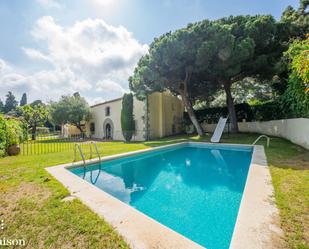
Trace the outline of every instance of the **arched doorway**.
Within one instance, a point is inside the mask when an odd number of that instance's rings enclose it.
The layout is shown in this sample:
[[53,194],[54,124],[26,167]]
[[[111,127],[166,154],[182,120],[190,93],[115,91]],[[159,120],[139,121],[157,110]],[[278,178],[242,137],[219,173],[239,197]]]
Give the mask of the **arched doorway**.
[[114,128],[112,120],[109,118],[105,119],[105,120],[103,124],[103,139],[112,140],[113,138],[113,134]]
[[106,137],[105,135],[106,139],[112,139],[112,135],[111,130],[112,132],[111,127],[111,126],[108,122],[105,127],[105,131]]

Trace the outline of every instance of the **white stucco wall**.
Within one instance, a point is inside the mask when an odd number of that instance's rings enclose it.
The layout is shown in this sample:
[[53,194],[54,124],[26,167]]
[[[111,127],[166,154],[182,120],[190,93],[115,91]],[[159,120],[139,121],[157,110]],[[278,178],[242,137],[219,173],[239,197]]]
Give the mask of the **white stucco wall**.
[[[95,132],[91,136],[95,138],[102,139],[105,135],[103,125],[106,120],[109,119],[112,121],[113,127],[112,135],[114,140],[125,140],[122,134],[121,123],[121,119],[122,99],[118,99],[116,100],[101,104],[91,107],[92,119],[88,123],[88,133],[90,133],[89,128],[90,123],[95,123]],[[144,132],[143,134],[144,127],[144,123],[142,118],[144,115],[144,103],[134,98],[134,118],[136,121],[136,134],[133,136],[132,141],[144,141]],[[106,107],[110,107],[110,115],[108,116],[105,115],[105,111]]]
[[[309,119],[305,118],[299,118],[295,119],[289,119],[277,120],[258,122],[238,122],[240,132],[258,133],[273,136],[281,137],[286,139],[305,148],[309,149]],[[209,132],[213,132],[217,124],[203,124],[205,131]],[[227,132],[227,126],[225,130]]]

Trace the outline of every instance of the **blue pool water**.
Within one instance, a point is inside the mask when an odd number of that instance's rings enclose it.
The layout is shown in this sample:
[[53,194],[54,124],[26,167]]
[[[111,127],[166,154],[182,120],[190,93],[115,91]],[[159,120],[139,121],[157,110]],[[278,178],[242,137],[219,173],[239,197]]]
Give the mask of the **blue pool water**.
[[201,144],[186,144],[184,145],[177,145],[171,148],[154,151],[109,161],[87,167],[86,171],[82,168],[69,169],[74,173],[94,185],[179,233],[209,249],[224,249],[229,247],[243,192],[251,159],[252,147],[216,146]]

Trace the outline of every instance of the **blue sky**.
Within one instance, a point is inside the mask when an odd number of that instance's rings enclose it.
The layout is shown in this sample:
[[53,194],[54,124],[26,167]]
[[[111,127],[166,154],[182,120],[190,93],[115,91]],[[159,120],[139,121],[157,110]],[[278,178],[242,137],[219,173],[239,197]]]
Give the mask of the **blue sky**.
[[12,90],[18,98],[26,91],[30,100],[40,98],[46,101],[57,98],[61,95],[79,91],[92,103],[110,99],[121,96],[128,88],[127,80],[138,60],[147,50],[147,45],[156,37],[163,33],[185,26],[189,23],[205,19],[215,19],[229,15],[250,14],[271,14],[278,19],[287,5],[298,6],[298,0],[223,0],[219,1],[205,0],[78,0],[0,0],[0,97],[2,101],[7,90]]

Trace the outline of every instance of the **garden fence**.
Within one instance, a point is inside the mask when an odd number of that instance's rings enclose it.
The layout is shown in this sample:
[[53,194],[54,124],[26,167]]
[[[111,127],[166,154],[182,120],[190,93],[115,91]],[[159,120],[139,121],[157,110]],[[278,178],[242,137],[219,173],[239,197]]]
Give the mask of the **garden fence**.
[[83,134],[79,135],[74,135],[66,137],[63,136],[59,133],[51,133],[47,134],[36,134],[33,139],[32,133],[25,138],[21,138],[20,141],[21,141],[19,145],[20,149],[20,153],[23,155],[37,155],[42,154],[59,152],[73,150],[75,143],[82,143],[87,141],[87,138]]
[[[76,143],[79,143],[83,151],[88,151],[90,141],[94,141],[103,142],[116,140],[115,141],[123,140],[122,131],[116,131],[116,130],[112,132],[112,138],[107,138],[103,137],[99,139],[93,138],[93,134],[88,137],[83,134],[75,135],[64,136],[59,132],[54,132],[42,134],[29,134],[16,140],[20,140],[19,146],[20,150],[20,154],[27,156],[28,155],[38,155],[42,154],[62,152],[69,151],[74,151],[74,147]],[[145,137],[145,131],[139,130],[134,131],[131,142],[140,141]],[[150,137],[152,133],[149,131],[148,136]]]

